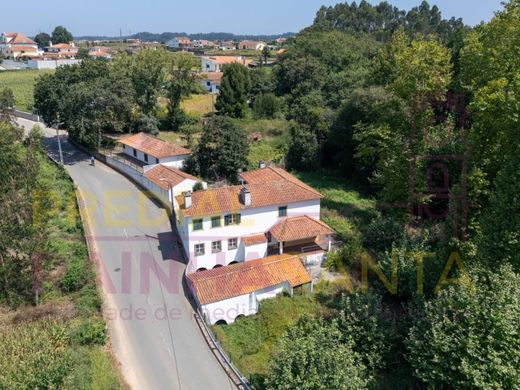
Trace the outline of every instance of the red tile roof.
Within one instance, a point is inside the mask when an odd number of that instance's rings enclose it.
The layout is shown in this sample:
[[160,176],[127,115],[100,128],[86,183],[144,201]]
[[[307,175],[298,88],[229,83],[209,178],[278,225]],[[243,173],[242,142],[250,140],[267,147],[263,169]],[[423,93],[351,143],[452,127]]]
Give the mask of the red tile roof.
[[298,256],[282,255],[277,255],[259,259],[253,260],[200,272],[190,274],[187,276],[193,287],[199,301],[203,305],[228,299],[246,294],[286,282],[295,287],[311,282],[311,278]]
[[198,181],[199,179],[187,173],[173,167],[166,166],[162,165],[158,165],[147,171],[144,176],[165,190],[169,190],[169,185],[175,186],[179,184],[183,181],[187,179]]
[[120,140],[119,141],[120,143],[141,151],[153,157],[160,158],[183,155],[187,155],[192,154],[190,150],[164,141],[145,133],[141,132]]
[[[263,171],[261,174],[256,171],[248,172],[248,177],[255,178],[245,186],[250,190],[251,196],[251,206],[245,206],[240,200],[240,191],[244,186],[240,185],[215,188],[202,191],[198,191],[192,194],[192,206],[186,210],[184,207],[184,201],[183,196],[178,196],[177,200],[185,216],[200,216],[239,211],[245,209],[276,205],[285,205],[291,203],[310,200],[320,199],[322,195],[311,187],[302,182],[282,169],[278,168],[264,168],[257,171]],[[263,177],[263,181],[259,180]]]
[[265,243],[267,242],[267,239],[264,233],[254,235],[246,236],[241,237],[241,241],[243,242],[245,246],[250,246]]
[[8,44],[29,45],[36,45],[36,42],[28,37],[21,33],[17,32],[18,33],[6,33],[5,36],[11,38],[11,39]]
[[252,61],[253,60],[242,57],[230,56],[213,56],[209,57],[201,57],[204,59],[214,62],[218,64],[227,64],[236,63],[234,62],[240,63],[246,65],[252,62]]
[[240,176],[243,181],[248,184],[261,184],[267,182],[289,181],[295,185],[311,192],[315,193],[317,196],[322,197],[322,195],[316,190],[281,168],[273,167],[268,167],[250,171],[241,173]]
[[222,78],[223,74],[222,72],[210,72],[205,74],[204,73],[203,78],[206,80],[208,80],[216,84],[220,85],[221,83]]
[[290,217],[285,219],[271,228],[269,232],[278,242],[284,242],[300,240],[308,238],[314,238],[321,235],[328,235],[333,233],[333,229],[324,223],[322,222],[307,216],[301,216],[299,217]]
[[37,49],[31,46],[19,45],[11,45],[5,48],[8,50],[12,51],[16,51],[35,52],[37,52]]

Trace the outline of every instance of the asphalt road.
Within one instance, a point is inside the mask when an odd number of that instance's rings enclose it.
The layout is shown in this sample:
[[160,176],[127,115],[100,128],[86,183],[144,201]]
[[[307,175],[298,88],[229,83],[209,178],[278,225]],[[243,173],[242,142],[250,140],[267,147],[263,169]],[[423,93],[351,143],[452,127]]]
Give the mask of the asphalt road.
[[[182,278],[185,267],[182,256],[178,251],[165,210],[143,195],[137,186],[120,174],[99,162],[93,167],[89,165],[89,157],[71,144],[62,135],[61,139],[65,166],[84,197],[88,218],[92,225],[93,237],[101,265],[105,272],[102,283],[106,298],[105,303],[111,334],[112,347],[121,364],[125,378],[134,389],[232,389],[236,388],[210,350],[193,318],[193,310],[186,298],[182,284]],[[44,129],[46,146],[50,155],[59,160],[56,130]],[[28,130],[36,123],[18,118],[18,123]]]

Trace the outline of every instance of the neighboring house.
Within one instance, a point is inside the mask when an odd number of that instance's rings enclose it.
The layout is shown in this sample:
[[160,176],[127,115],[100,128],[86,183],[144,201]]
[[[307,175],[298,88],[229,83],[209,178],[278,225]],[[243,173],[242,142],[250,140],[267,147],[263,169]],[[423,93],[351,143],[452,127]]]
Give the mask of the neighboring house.
[[218,46],[215,42],[207,40],[201,40],[195,40],[192,42],[192,46],[195,48],[214,48]]
[[3,57],[8,58],[14,59],[22,57],[35,57],[39,55],[38,47],[35,41],[34,41],[23,34],[18,32],[4,32],[0,37],[0,51]]
[[223,74],[222,72],[210,72],[203,74],[201,80],[202,85],[208,92],[213,93],[219,93],[221,83]]
[[91,48],[90,47],[88,55],[92,58],[101,58],[109,60],[112,59],[112,55],[109,51],[109,48],[104,46],[95,46]]
[[53,45],[52,42],[50,46],[44,48],[44,51],[47,53],[53,54],[59,57],[66,57],[71,58],[76,56],[79,50],[77,46],[76,48],[74,41],[70,43],[62,43]]
[[313,263],[323,259],[324,254],[329,248],[333,230],[320,221],[320,208],[321,194],[281,168],[268,167],[240,174],[243,185],[229,186],[182,194],[176,197],[175,207],[179,230],[185,251],[189,255],[188,273],[264,257],[269,254],[296,253],[314,256]]
[[181,169],[184,165],[184,162],[192,152],[188,149],[184,148],[159,139],[143,132],[124,138],[117,141],[123,145],[123,153],[128,156],[137,160],[150,168],[151,165],[161,164]]
[[254,41],[248,40],[244,40],[239,43],[239,48],[245,50],[254,50],[261,51],[267,45],[263,42]]
[[187,276],[188,285],[196,299],[198,305],[207,321],[212,324],[221,323],[233,323],[238,316],[245,316],[257,313],[260,302],[265,299],[272,298],[283,292],[290,294],[312,292],[311,278],[301,262],[298,256],[282,255],[277,255],[228,266],[191,274]]
[[232,50],[236,50],[236,43],[233,41],[224,41],[219,43],[219,50],[225,51]]
[[202,72],[222,72],[224,65],[234,63],[239,63],[247,66],[252,62],[251,60],[241,56],[212,56],[208,57],[204,56],[201,59],[201,66]]
[[144,173],[144,177],[151,181],[165,191],[167,190],[170,203],[174,202],[174,197],[186,191],[192,191],[196,183],[201,181],[197,178],[189,174],[171,166],[159,164],[148,170]]
[[180,50],[193,48],[193,45],[191,40],[187,37],[175,37],[166,43],[166,44],[168,48]]

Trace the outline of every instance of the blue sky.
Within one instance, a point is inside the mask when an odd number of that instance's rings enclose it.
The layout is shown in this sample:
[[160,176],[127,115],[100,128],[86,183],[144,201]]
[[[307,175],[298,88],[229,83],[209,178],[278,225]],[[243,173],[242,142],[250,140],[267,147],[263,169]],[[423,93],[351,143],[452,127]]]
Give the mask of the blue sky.
[[[63,0],[28,0],[10,2],[8,12],[10,17],[0,19],[0,31],[20,31],[32,36],[41,30],[49,32],[57,25],[64,25],[75,35],[103,35],[118,36],[120,27],[125,35],[142,31],[158,32],[171,31],[192,33],[203,32],[230,32],[238,34],[276,34],[284,32],[296,32],[312,23],[315,14],[321,5],[332,5],[339,2],[330,0],[210,0],[138,0],[83,0],[79,1]],[[473,25],[490,19],[496,10],[501,9],[501,0],[431,0],[431,4],[437,4],[445,17],[462,17],[467,24]],[[421,0],[388,0],[394,5],[407,10],[419,4]],[[374,5],[380,1],[370,0]]]

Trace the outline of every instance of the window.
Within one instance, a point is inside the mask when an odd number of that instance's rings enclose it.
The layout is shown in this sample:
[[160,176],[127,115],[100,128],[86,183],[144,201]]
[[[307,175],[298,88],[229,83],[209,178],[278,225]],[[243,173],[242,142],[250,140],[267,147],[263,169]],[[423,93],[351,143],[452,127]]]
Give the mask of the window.
[[229,214],[225,216],[225,225],[227,226],[232,225],[236,225],[240,224],[241,219],[241,215],[239,214]]
[[209,81],[207,81],[207,86],[210,86],[211,84],[211,82]]
[[228,240],[228,250],[230,250],[237,249],[238,245],[238,239],[236,238],[232,238]]
[[159,160],[160,159],[156,158],[156,164],[159,164]]
[[215,216],[217,217],[211,217],[211,226],[212,228],[216,228],[221,227],[221,217],[219,216]]
[[147,162],[148,162],[148,154],[144,153],[144,161]]
[[287,216],[287,206],[282,206],[278,208],[279,217],[283,217]]
[[195,231],[199,230],[203,230],[203,219],[194,219],[193,222],[193,230]]
[[194,248],[195,256],[201,256],[205,254],[205,244],[195,244]]
[[136,157],[137,157],[137,150],[135,149],[133,149],[133,156]]
[[221,252],[222,248],[222,246],[221,241],[216,241],[212,242],[212,253],[216,253]]

